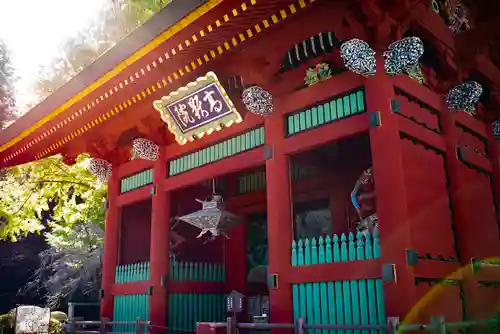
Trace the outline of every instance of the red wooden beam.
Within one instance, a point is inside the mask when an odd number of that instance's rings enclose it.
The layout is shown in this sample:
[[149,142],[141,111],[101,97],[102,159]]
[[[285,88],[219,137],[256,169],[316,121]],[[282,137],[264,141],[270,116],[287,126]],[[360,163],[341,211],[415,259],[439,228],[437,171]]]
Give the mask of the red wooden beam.
[[464,126],[464,127],[469,129],[486,138],[488,137],[487,128],[486,124],[476,119],[472,116],[464,112],[457,112],[454,116],[454,120]]
[[150,285],[151,285],[151,281],[147,280],[149,281],[132,282],[128,283],[114,284],[111,291],[112,295],[117,295],[138,294],[142,294],[147,293]]
[[287,114],[311,106],[320,102],[334,97],[350,91],[357,87],[362,87],[362,77],[351,72],[346,72],[341,74],[307,88],[299,90],[284,97],[276,99],[275,104],[276,109],[283,114]]
[[131,175],[146,169],[151,168],[154,166],[154,162],[152,161],[145,160],[141,159],[136,159],[121,165],[114,169],[113,172],[118,174],[118,178],[120,179],[127,176]]
[[425,278],[436,278],[451,279],[460,280],[464,276],[464,272],[461,268],[461,266],[459,263],[449,262],[436,261],[432,260],[419,260],[417,265],[414,268],[414,272],[416,277]]
[[243,122],[231,126],[221,131],[211,133],[210,135],[205,136],[200,140],[189,142],[184,145],[180,145],[176,142],[170,145],[165,148],[166,152],[167,160],[170,160],[178,156],[201,149],[222,141],[226,139],[231,138],[250,129],[258,127],[259,125],[263,125],[264,121],[262,117],[251,113],[247,113],[244,118]]
[[264,147],[259,147],[254,149],[220,161],[204,166],[192,170],[172,177],[167,178],[164,182],[164,188],[166,191],[170,191],[198,183],[218,176],[251,168],[264,164],[265,160]]
[[490,173],[492,173],[493,169],[489,160],[483,156],[479,155],[470,149],[464,148],[460,148],[461,154],[461,160]]
[[309,282],[325,282],[347,280],[351,280],[375,278],[380,278],[382,274],[382,263],[380,259],[373,259],[371,260],[366,260],[342,262],[328,263],[317,265],[312,265],[291,267],[290,269],[280,281],[284,281],[290,284],[295,284]]
[[444,99],[443,95],[437,93],[432,91],[427,87],[420,84],[407,76],[401,75],[390,77],[390,79],[395,87],[414,97],[424,103],[428,105],[432,108],[436,110],[441,110]]
[[405,133],[412,137],[421,141],[443,152],[447,149],[443,137],[436,133],[429,130],[424,127],[417,124],[403,117],[398,117],[398,124],[400,131]]
[[225,289],[224,282],[205,282],[183,281],[169,281],[167,284],[168,293],[224,293]]
[[123,194],[119,195],[116,201],[116,205],[121,206],[123,206],[142,201],[146,200],[151,198],[152,194],[152,189],[153,185],[148,185],[134,190],[132,190]]
[[364,132],[368,131],[369,127],[369,115],[365,113],[360,115],[354,116],[347,119],[335,122],[318,127],[318,128],[303,132],[286,139],[285,141],[284,148],[285,153],[289,155],[296,154],[300,152],[313,149],[315,147],[319,146]]

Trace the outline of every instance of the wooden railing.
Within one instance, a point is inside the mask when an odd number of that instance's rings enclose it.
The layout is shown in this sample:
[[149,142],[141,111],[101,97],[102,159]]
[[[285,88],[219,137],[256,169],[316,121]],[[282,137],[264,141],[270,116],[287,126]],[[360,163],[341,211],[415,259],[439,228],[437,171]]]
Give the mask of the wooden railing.
[[104,318],[99,321],[84,321],[83,318],[71,318],[66,328],[68,333],[73,334],[95,334],[118,333],[131,333],[142,334],[147,333],[150,323],[139,318],[134,321],[111,321],[108,319]]
[[124,265],[117,266],[116,269],[115,283],[118,284],[125,283],[142,281],[146,281],[150,279],[150,262],[143,262],[139,263]]
[[343,234],[340,237],[337,235],[309,239],[300,239],[292,242],[292,266],[298,266],[338,262],[375,259],[380,257],[379,235],[377,231],[372,235],[368,234],[364,235],[360,233],[354,234],[355,233]]
[[209,282],[225,282],[225,265],[221,263],[195,262],[182,262],[176,261],[174,262],[170,262],[170,279],[176,281],[186,281]]

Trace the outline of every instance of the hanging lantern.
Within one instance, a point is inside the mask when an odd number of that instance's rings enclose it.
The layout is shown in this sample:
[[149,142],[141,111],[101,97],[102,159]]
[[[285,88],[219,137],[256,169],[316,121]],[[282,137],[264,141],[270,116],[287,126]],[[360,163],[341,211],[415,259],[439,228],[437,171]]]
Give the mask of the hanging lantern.
[[478,103],[483,91],[482,86],[478,83],[474,81],[470,81],[457,86],[456,86],[450,90],[446,96],[445,100],[450,110],[462,110],[473,115],[475,114],[476,108],[476,104]]
[[104,183],[108,181],[112,174],[112,167],[110,163],[103,159],[93,158],[91,158],[89,164],[88,169],[92,174],[96,176],[97,180]]
[[417,37],[407,37],[393,43],[389,46],[387,51],[384,52],[385,63],[384,65],[386,73],[390,75],[396,75],[404,73],[409,73],[414,67],[418,65],[420,59],[424,52],[424,48],[422,40]]
[[250,86],[244,89],[242,93],[242,100],[245,106],[249,112],[263,116],[267,116],[271,115],[274,111],[273,98],[271,94],[267,91],[261,87],[254,85],[255,86]]
[[138,158],[146,160],[155,161],[158,159],[159,153],[159,146],[152,141],[145,138],[137,138],[133,140],[132,151],[132,159]]
[[496,120],[498,121],[493,122],[492,127],[493,135],[496,139],[500,140],[500,120]]
[[196,200],[202,204],[202,210],[191,213],[181,217],[179,219],[201,230],[197,238],[201,237],[209,231],[213,237],[221,235],[227,238],[226,230],[244,221],[241,218],[229,212],[224,210],[223,201],[222,197],[214,194],[210,200],[206,201]]
[[344,62],[345,67],[349,70],[360,75],[367,76],[376,74],[376,62],[375,53],[370,47],[367,43],[359,39],[352,39],[343,43],[340,48],[340,53],[342,58]]

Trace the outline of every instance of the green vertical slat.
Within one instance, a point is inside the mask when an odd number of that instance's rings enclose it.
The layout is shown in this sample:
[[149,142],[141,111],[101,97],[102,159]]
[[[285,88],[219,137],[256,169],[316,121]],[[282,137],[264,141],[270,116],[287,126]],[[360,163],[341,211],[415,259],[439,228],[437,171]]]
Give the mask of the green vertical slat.
[[333,122],[334,121],[338,119],[337,110],[337,105],[335,100],[332,100],[330,103],[330,118]]
[[[386,322],[384,297],[383,288],[383,284],[382,279],[375,279],[375,284],[376,296],[377,306],[378,324],[381,325],[385,323]],[[385,332],[385,331],[380,330],[382,331],[379,331],[381,334]]]
[[337,113],[338,119],[345,117],[343,104],[342,102],[342,98],[337,98],[336,101]]
[[318,126],[319,121],[318,120],[318,109],[317,107],[313,107],[311,110],[312,122],[312,127],[314,127]]
[[[369,323],[371,325],[377,325],[378,321],[377,316],[377,300],[375,288],[375,283],[373,279],[366,279],[367,291],[367,300]],[[365,259],[373,259],[373,254],[371,246],[370,235],[368,234],[364,237],[366,238],[365,247]],[[373,330],[369,332],[372,334],[377,333],[377,331]]]
[[350,103],[351,114],[355,114],[358,113],[358,108],[356,96],[356,93],[353,93],[349,95],[349,99]]
[[306,124],[306,117],[305,112],[300,112],[299,117],[300,127],[300,131],[305,131],[303,130],[307,129]]
[[[362,279],[358,281],[359,289],[359,294],[360,316],[360,323],[364,325],[369,324],[368,311],[367,288],[366,279]],[[363,239],[363,235],[358,231],[357,238],[357,254],[356,256],[358,260],[365,260],[365,251]],[[363,330],[361,334],[367,334],[370,332],[367,330]]]
[[247,149],[256,147],[256,130],[253,130],[248,133],[248,136],[250,144],[247,148]]
[[[321,299],[317,297],[319,297],[319,283],[315,282],[313,283],[307,283],[312,285],[312,291],[313,313],[313,318],[307,318],[309,319],[311,323],[316,324],[321,324]],[[313,333],[317,334],[321,334],[321,330],[314,330]]]
[[245,150],[247,150],[251,148],[252,148],[251,133],[252,132],[248,132],[244,134],[245,140]]
[[312,110],[308,109],[305,111],[306,117],[305,115],[306,119],[306,129],[310,129],[312,126],[312,116],[311,111]]
[[[342,281],[342,288],[343,302],[344,324],[352,324],[351,315],[351,307],[350,303],[351,299],[350,292],[350,286],[349,281]],[[349,254],[348,249],[347,238],[345,234],[341,234],[340,259],[343,262],[347,261]],[[352,331],[346,331],[347,334],[352,333]]]
[[[329,318],[328,314],[329,308],[327,288],[327,282],[321,282],[319,287],[320,291],[321,311],[321,319],[320,324],[329,324]],[[321,235],[318,240],[318,263],[321,264],[326,263],[325,242]],[[327,334],[328,332],[327,330],[323,330],[322,333]]]
[[358,91],[356,94],[357,104],[357,108],[359,112],[363,112],[365,109],[364,92],[365,91]]
[[234,154],[238,154],[240,151],[240,144],[239,137],[233,137],[232,140],[233,141],[232,145]]
[[[325,323],[332,324],[336,324],[336,313],[335,286],[335,282],[328,282],[326,287],[327,291],[327,305],[330,307],[324,306],[327,307],[328,316],[328,319],[325,318],[323,321]],[[325,239],[325,263],[329,263],[333,262],[333,258],[332,241],[329,235]],[[332,334],[335,332],[331,329],[328,333]]]
[[246,139],[245,134],[243,134],[239,136],[240,144],[240,152],[238,153],[244,152],[246,149]]
[[381,254],[380,251],[379,234],[378,230],[376,230],[373,235],[373,258],[380,258]]
[[319,105],[317,108],[318,112],[318,124],[321,125],[325,123],[325,115],[323,105]]
[[331,121],[332,120],[331,115],[330,107],[330,103],[326,103],[323,105],[324,115],[325,123],[327,123]]
[[293,114],[294,131],[297,132],[301,131],[301,129],[300,114],[298,113],[294,115]]
[[344,115],[345,117],[350,115],[351,114],[351,110],[349,96],[347,95],[345,96],[344,96],[342,100],[343,100],[343,107]]
[[292,250],[291,265],[293,266],[297,266],[297,247],[296,242],[294,239],[292,242]]
[[313,237],[311,241],[310,247],[311,249],[311,260],[310,264],[318,264],[318,254],[317,243],[316,238]]
[[287,134],[290,135],[291,135],[295,133],[294,126],[294,120],[293,115],[289,115],[287,118],[287,131],[288,129]]
[[[341,281],[334,282],[335,288],[335,294],[336,316],[336,320],[337,324],[344,324],[344,315],[342,285]],[[341,253],[339,247],[339,239],[337,235],[334,235],[332,249],[333,247],[333,262],[341,262]],[[337,333],[341,334],[345,332],[341,330]]]

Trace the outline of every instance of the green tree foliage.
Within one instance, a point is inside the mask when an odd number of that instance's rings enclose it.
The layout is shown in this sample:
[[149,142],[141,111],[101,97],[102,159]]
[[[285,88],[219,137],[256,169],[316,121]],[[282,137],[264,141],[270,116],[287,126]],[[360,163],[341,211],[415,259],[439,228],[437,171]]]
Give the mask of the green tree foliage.
[[60,57],[55,59],[49,67],[40,69],[35,87],[35,104],[39,102],[58,89],[108,50],[138,27],[148,20],[173,0],[110,0],[97,16],[92,25],[87,29],[68,39],[62,48]]
[[66,166],[59,155],[35,162],[9,168],[0,180],[0,212],[1,216],[0,231],[0,238],[15,241],[20,236],[32,232],[40,233],[44,231],[51,241],[68,236],[68,229],[72,229],[77,224],[92,223],[102,228],[104,227],[104,204],[106,193],[106,185],[97,183],[95,177],[87,170],[88,156],[81,155],[74,166]]
[[100,283],[100,271],[105,212],[106,185],[97,182],[94,176],[87,170],[88,156],[81,155],[74,166],[66,166],[59,155],[31,163],[9,168],[0,180],[0,239],[15,241],[29,233],[37,233],[43,235],[49,246],[38,254],[40,265],[29,282],[20,292],[45,291],[47,304],[54,307],[77,291],[87,294],[97,293]]
[[6,45],[0,40],[0,130],[4,128],[9,121],[11,121],[14,116],[14,109],[15,102],[13,94],[14,72],[13,68],[11,65],[11,60],[9,51]]

